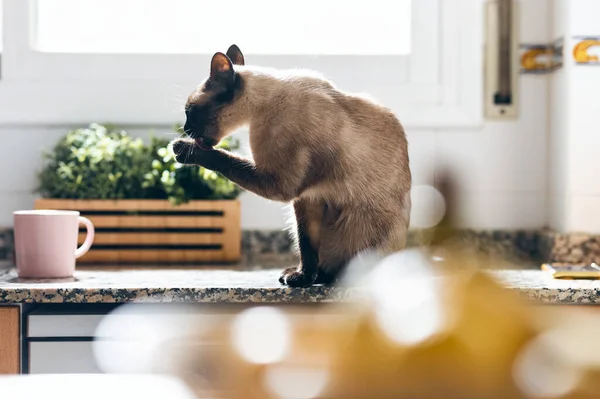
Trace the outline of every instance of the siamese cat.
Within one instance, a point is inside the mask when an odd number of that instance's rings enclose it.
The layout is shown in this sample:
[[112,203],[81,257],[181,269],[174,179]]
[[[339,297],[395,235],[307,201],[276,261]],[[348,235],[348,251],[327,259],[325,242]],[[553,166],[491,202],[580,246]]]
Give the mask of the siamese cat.
[[[317,73],[299,70],[277,70],[245,65],[244,55],[235,44],[225,54],[218,52],[212,57],[209,77],[189,96],[185,108],[186,120],[183,131],[190,137],[174,140],[173,147],[178,163],[196,164],[220,173],[243,188],[269,200],[292,203],[296,221],[296,240],[301,264],[283,271],[279,281],[291,287],[305,287],[316,283],[331,284],[351,259],[362,251],[374,250],[384,254],[399,251],[405,247],[409,223],[411,178],[406,137],[402,125],[390,110],[361,96],[343,92]],[[242,126],[248,126],[253,161],[214,147],[222,139]]]

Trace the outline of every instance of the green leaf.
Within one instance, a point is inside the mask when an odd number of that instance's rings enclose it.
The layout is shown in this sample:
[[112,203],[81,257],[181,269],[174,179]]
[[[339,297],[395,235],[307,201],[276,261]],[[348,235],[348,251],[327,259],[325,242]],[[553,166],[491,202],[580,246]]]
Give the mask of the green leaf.
[[[59,140],[52,151],[43,152],[44,165],[38,176],[39,185],[37,191],[48,198],[107,199],[129,198],[168,199],[177,205],[193,199],[227,199],[237,197],[241,191],[237,186],[219,174],[196,166],[183,165],[176,162],[169,140],[151,137],[148,146],[139,138],[133,138],[125,131],[108,124],[91,123],[88,127],[72,130]],[[238,146],[237,141],[226,137],[218,146],[226,150],[235,150]],[[181,134],[181,125],[177,125],[173,128],[177,135]]]

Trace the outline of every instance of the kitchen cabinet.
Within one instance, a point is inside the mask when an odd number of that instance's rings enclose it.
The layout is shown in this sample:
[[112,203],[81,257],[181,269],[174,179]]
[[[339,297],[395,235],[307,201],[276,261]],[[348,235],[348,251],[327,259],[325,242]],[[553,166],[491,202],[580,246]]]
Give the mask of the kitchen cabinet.
[[19,306],[0,306],[0,374],[16,374],[20,373],[20,310]]

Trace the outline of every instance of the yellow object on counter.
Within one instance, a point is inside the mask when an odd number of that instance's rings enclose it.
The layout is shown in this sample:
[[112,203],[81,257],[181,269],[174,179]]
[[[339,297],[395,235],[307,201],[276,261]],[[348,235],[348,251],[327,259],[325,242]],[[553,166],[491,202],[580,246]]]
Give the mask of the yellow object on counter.
[[595,263],[591,263],[590,265],[554,265],[546,263],[541,266],[542,270],[547,272],[557,279],[600,279],[600,266]]

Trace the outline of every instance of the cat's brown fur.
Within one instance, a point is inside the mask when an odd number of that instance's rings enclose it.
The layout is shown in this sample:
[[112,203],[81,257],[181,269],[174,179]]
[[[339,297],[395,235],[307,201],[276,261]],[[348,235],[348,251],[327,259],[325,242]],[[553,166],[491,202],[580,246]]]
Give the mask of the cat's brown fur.
[[[186,107],[187,120],[184,129],[192,139],[180,139],[173,143],[178,162],[198,164],[222,174],[245,189],[271,200],[293,203],[297,224],[297,240],[301,261],[300,266],[283,271],[280,281],[290,286],[307,286],[317,282],[330,283],[344,266],[359,252],[370,249],[390,253],[404,248],[409,223],[411,178],[405,133],[399,121],[390,110],[363,97],[342,92],[318,74],[305,71],[285,71],[246,66],[241,51],[234,44],[226,54],[216,53],[212,59],[210,77],[190,95]],[[244,125],[249,126],[252,161],[213,147],[220,140]]]

